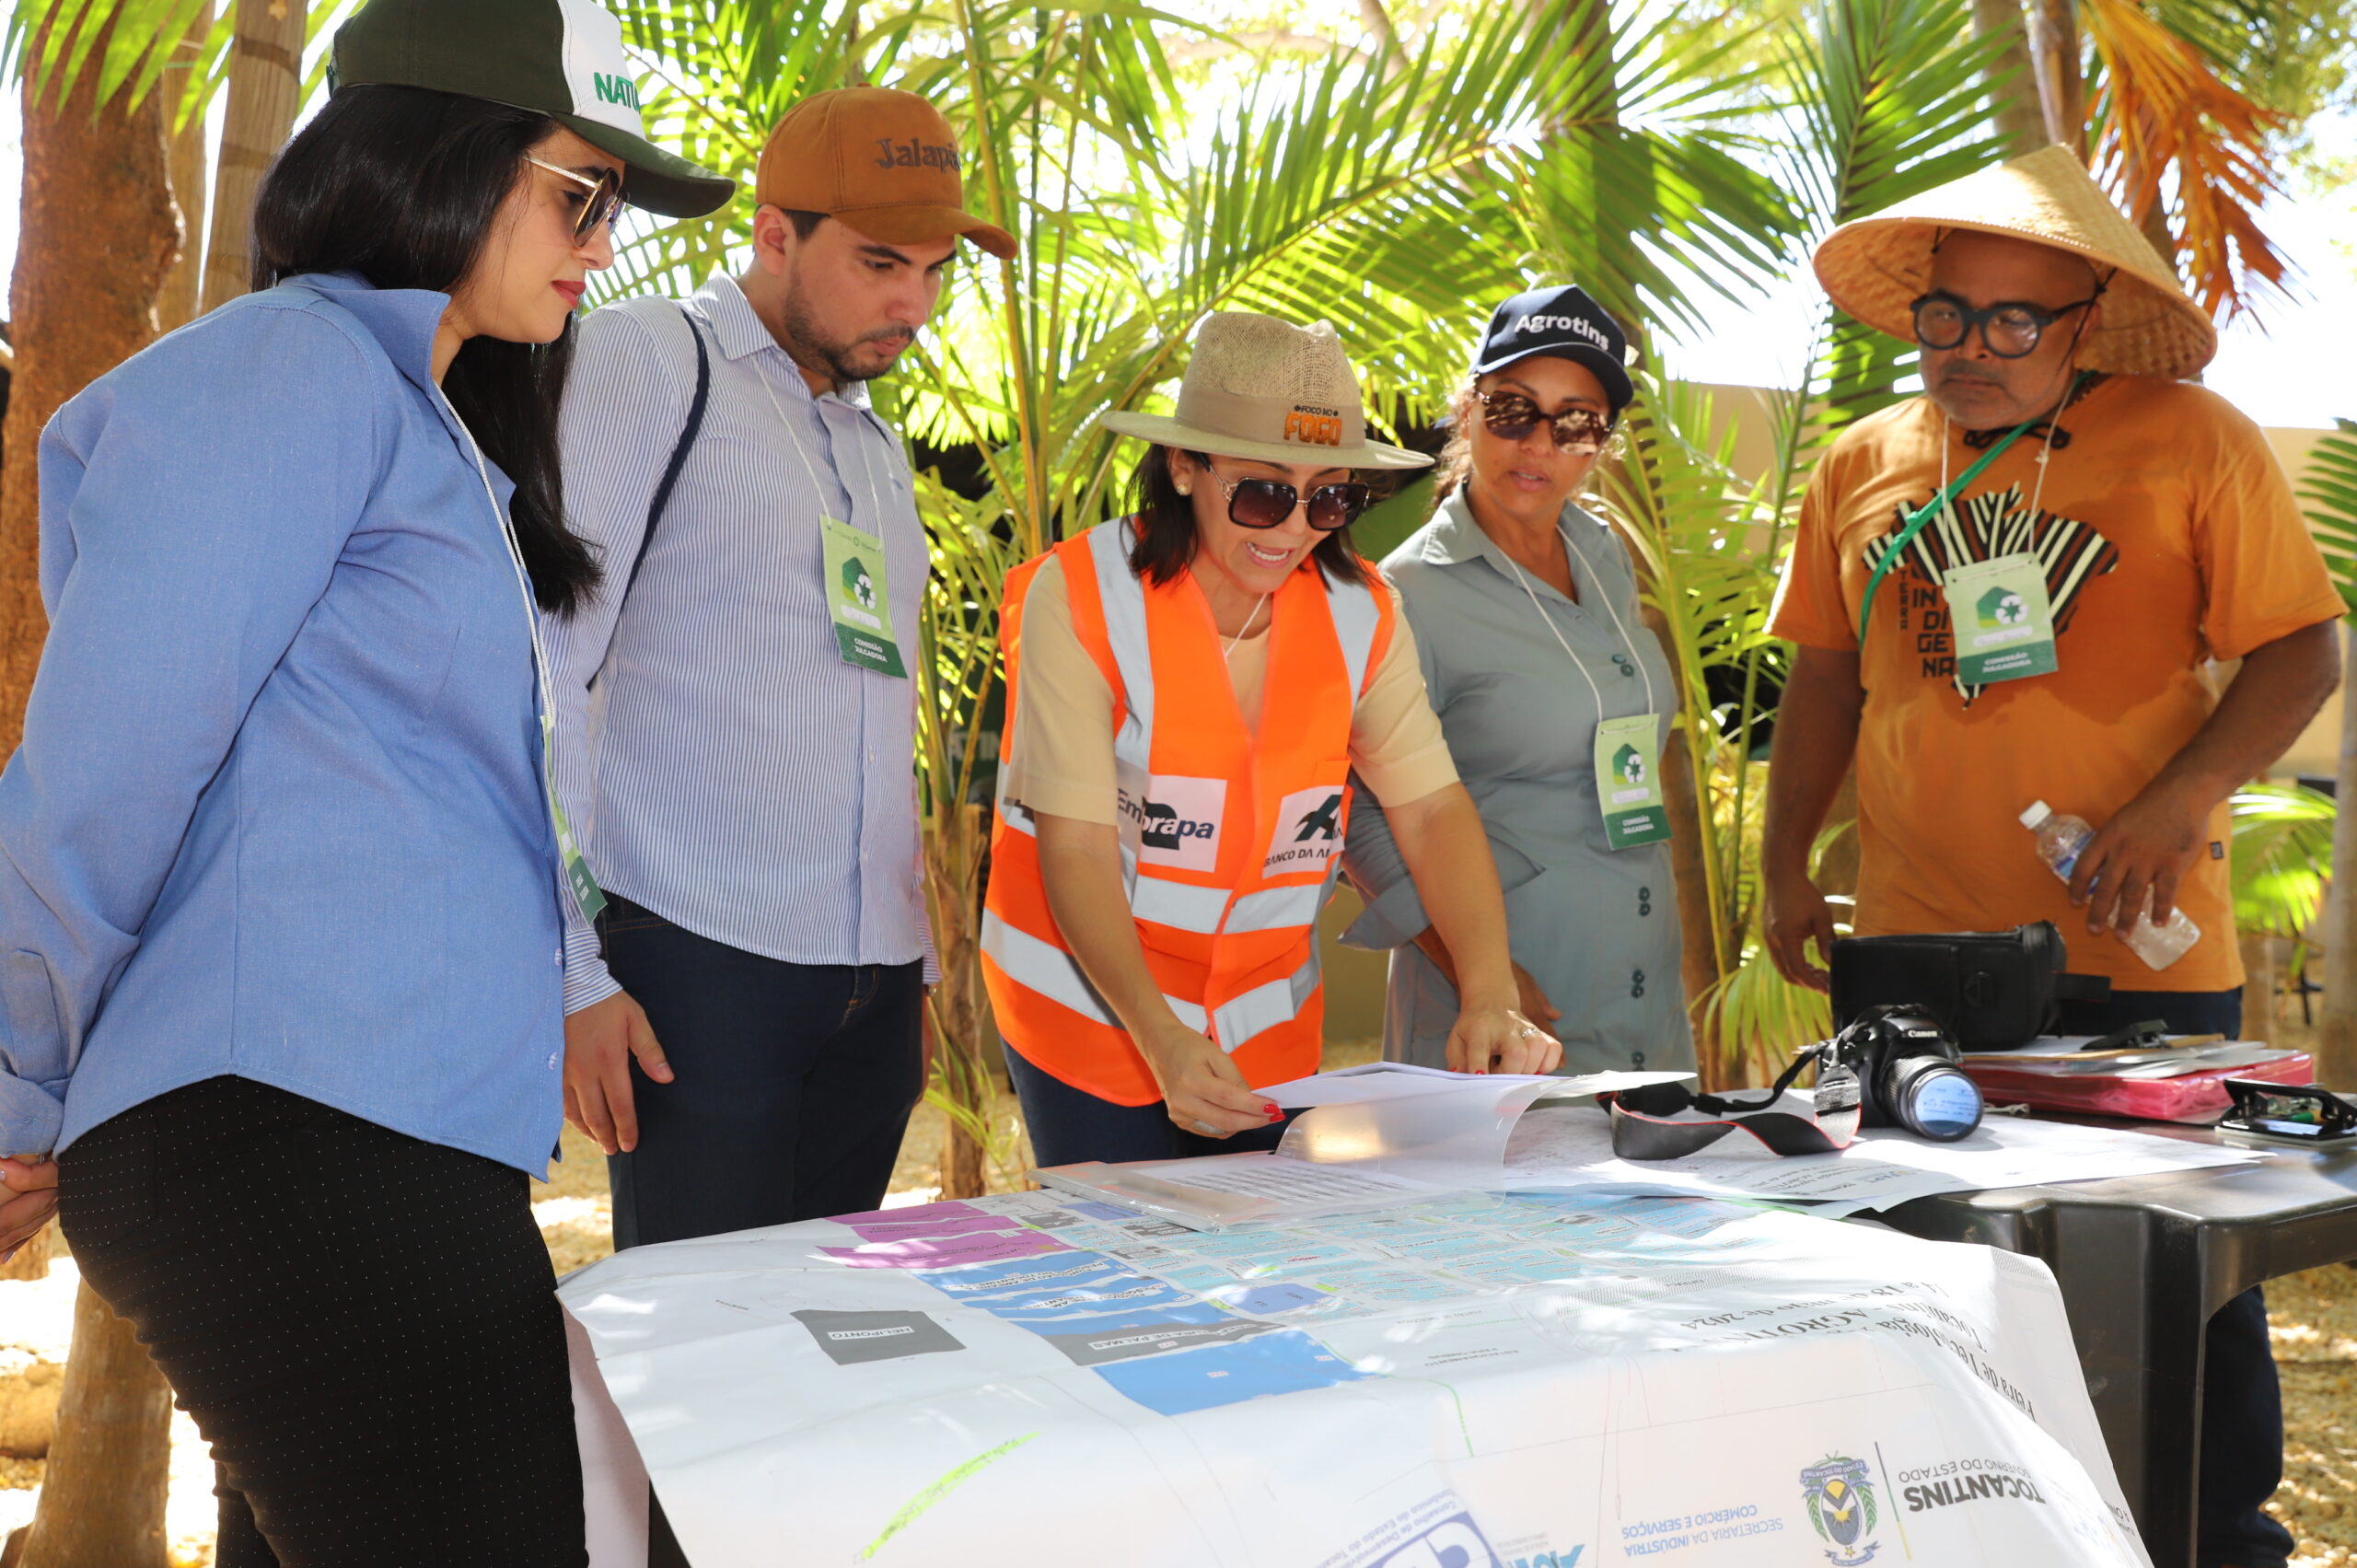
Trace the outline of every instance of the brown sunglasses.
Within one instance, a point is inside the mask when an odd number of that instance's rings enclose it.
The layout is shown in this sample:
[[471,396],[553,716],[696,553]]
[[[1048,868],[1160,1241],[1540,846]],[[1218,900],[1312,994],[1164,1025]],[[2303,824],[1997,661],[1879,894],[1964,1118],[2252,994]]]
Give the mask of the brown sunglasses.
[[1492,434],[1508,441],[1521,442],[1541,424],[1549,426],[1555,447],[1585,454],[1600,453],[1613,430],[1613,421],[1585,407],[1569,407],[1551,416],[1542,412],[1533,400],[1516,391],[1476,392],[1476,396],[1483,408],[1483,425]]
[[615,218],[623,202],[623,182],[621,174],[610,168],[604,169],[594,179],[527,155],[528,162],[586,190],[586,196],[571,197],[582,203],[575,215],[573,231],[575,243],[585,243],[597,230]]

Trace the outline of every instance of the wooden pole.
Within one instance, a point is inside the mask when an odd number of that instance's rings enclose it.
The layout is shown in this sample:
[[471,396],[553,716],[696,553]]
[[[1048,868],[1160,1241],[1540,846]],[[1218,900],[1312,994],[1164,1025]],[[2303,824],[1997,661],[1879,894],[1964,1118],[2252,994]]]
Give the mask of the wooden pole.
[[2027,153],[2045,144],[2048,136],[2024,20],[2022,0],[1973,0],[1973,26],[1977,37],[2003,41],[1985,75],[1998,130],[2005,140],[2009,156]]
[[197,316],[202,294],[203,254],[207,203],[206,116],[201,108],[180,119],[189,93],[193,90],[203,45],[213,27],[215,13],[211,0],[204,0],[177,47],[166,76],[166,133],[168,136],[168,168],[171,192],[181,218],[181,246],[157,302],[158,329],[168,332]]
[[168,1476],[171,1390],[127,1321],[116,1316],[86,1282],[76,1295],[73,1337],[43,1486],[24,1549],[23,1568],[168,1568],[164,1516]]
[[2318,1018],[2317,1080],[2330,1088],[2357,1089],[2357,912],[2351,909],[2357,902],[2357,634],[2345,621],[2341,627],[2344,653],[2340,749],[2338,762],[2336,794],[2340,807],[2336,818],[2326,926],[2327,937],[2320,968],[2322,989]]
[[203,273],[202,306],[207,310],[250,289],[253,264],[252,210],[261,180],[288,136],[299,105],[306,17],[305,0],[236,0],[226,117],[212,203],[212,219]]

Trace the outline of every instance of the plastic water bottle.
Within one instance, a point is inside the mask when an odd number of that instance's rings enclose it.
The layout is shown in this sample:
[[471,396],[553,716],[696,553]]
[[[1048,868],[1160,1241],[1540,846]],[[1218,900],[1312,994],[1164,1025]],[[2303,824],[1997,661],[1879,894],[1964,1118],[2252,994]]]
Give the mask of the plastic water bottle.
[[[2045,801],[2038,800],[2019,815],[2021,824],[2034,832],[2038,857],[2063,881],[2070,880],[2078,857],[2096,831],[2084,819],[2073,815],[2054,813]],[[2180,909],[2173,909],[2167,923],[2156,924],[2150,919],[2150,902],[2123,939],[2138,957],[2154,970],[2164,970],[2184,956],[2199,941],[2200,930]]]

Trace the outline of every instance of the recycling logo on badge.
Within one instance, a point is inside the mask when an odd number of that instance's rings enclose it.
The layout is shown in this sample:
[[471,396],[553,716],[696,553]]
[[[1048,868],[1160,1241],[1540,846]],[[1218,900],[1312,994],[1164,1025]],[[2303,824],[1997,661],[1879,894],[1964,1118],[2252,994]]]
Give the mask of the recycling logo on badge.
[[2028,609],[2019,593],[2009,587],[2000,585],[1991,587],[1978,602],[1977,610],[1980,625],[1986,629],[2008,628],[2023,624],[2027,620]]
[[1643,756],[1634,746],[1623,744],[1615,753],[1613,759],[1613,771],[1616,781],[1622,786],[1643,786],[1646,781],[1647,767]]
[[1879,1516],[1870,1469],[1862,1460],[1841,1456],[1830,1456],[1801,1470],[1799,1478],[1811,1524],[1820,1537],[1834,1547],[1825,1556],[1837,1568],[1852,1568],[1874,1559],[1880,1547],[1873,1536]]
[[874,583],[863,561],[854,555],[844,562],[842,575],[844,593],[850,601],[864,610],[874,610],[877,598]]

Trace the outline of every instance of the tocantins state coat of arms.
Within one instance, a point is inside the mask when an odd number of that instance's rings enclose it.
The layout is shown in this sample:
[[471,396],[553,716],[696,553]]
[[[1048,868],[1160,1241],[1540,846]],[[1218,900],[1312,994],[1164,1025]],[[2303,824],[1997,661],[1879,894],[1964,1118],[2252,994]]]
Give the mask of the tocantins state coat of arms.
[[1846,1568],[1869,1562],[1878,1551],[1878,1543],[1871,1538],[1879,1516],[1868,1466],[1859,1459],[1830,1456],[1799,1472],[1810,1521],[1819,1536],[1834,1547],[1825,1554],[1830,1562]]

